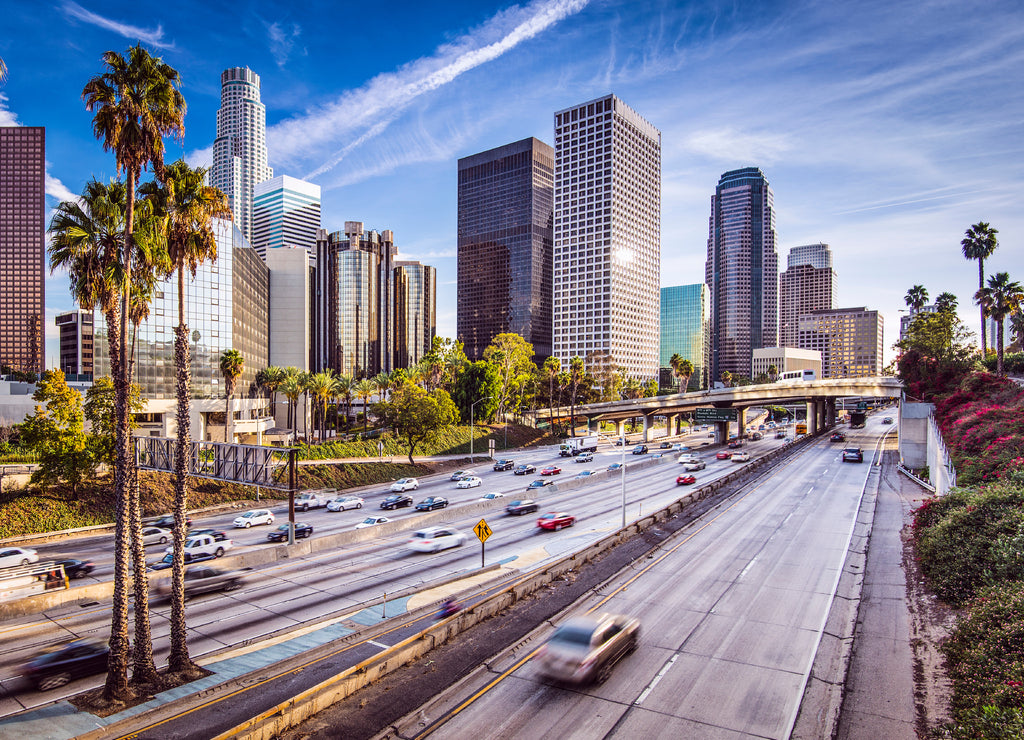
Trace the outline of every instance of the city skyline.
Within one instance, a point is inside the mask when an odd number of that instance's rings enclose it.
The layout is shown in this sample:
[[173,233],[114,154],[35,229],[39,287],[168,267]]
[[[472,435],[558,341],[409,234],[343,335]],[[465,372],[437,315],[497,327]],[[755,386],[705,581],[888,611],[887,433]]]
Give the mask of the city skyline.
[[[397,9],[360,8],[354,20],[361,25],[388,24],[392,41],[376,56],[340,53],[333,30],[337,17],[323,9],[223,9],[186,1],[174,13],[160,14],[129,3],[64,3],[10,8],[7,37],[0,45],[10,76],[0,88],[0,124],[47,127],[47,209],[79,192],[89,178],[114,175],[113,157],[94,140],[80,94],[87,79],[101,70],[100,54],[109,48],[121,52],[139,39],[181,72],[188,109],[185,143],[168,142],[168,160],[185,153],[194,164],[211,164],[222,70],[245,65],[261,76],[262,101],[267,107],[269,163],[276,173],[316,181],[323,189],[324,228],[338,231],[346,218],[364,218],[368,228],[392,228],[403,235],[401,259],[416,259],[438,267],[438,335],[455,337],[456,172],[458,158],[531,136],[553,144],[552,112],[614,92],[661,130],[663,146],[661,286],[697,282],[702,274],[709,194],[722,171],[748,166],[762,168],[776,193],[780,255],[796,244],[831,243],[840,284],[836,305],[876,308],[896,327],[904,293],[913,284],[957,294],[965,326],[977,333],[976,268],[960,255],[959,242],[968,226],[984,219],[999,229],[1001,246],[986,263],[986,271],[1014,270],[1024,223],[1015,206],[1020,97],[1015,81],[1024,10],[1012,3],[996,3],[981,16],[955,4],[918,4],[911,8],[874,3],[847,9],[814,2],[722,7],[670,3],[650,8],[615,2],[553,1],[514,6],[499,3],[429,7],[399,4]],[[47,365],[56,364],[56,314],[73,308],[63,274],[47,280]],[[891,360],[893,331],[884,350]]]

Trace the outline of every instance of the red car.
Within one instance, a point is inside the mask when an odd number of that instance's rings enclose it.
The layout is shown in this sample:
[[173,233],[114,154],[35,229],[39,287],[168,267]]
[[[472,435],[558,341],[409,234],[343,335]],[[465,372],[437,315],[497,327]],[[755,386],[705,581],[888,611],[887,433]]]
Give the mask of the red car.
[[569,514],[564,512],[550,512],[541,516],[537,521],[537,526],[542,529],[557,531],[563,528],[573,526],[575,522],[575,518]]
[[544,476],[555,475],[560,474],[561,470],[559,467],[552,465],[546,467],[542,469],[540,475]]
[[726,460],[731,458],[732,453],[724,451],[716,453],[716,459],[721,460]]
[[687,485],[694,484],[696,480],[695,476],[691,475],[679,475],[676,480],[676,485]]

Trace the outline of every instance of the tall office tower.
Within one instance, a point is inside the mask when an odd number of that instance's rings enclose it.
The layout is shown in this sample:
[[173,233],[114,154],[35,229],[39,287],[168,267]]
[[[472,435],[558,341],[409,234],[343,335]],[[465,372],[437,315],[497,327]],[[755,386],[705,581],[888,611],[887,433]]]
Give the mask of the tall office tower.
[[555,179],[553,329],[553,354],[567,367],[571,357],[607,356],[625,375],[642,380],[658,378],[659,359],[660,279],[661,133],[613,94],[555,113]]
[[883,318],[877,311],[860,307],[816,311],[799,317],[798,346],[803,349],[818,350],[822,357],[822,378],[841,378],[875,376],[881,374],[883,359]]
[[800,315],[833,308],[836,294],[836,274],[832,266],[832,252],[827,244],[820,243],[791,248],[787,261],[787,269],[779,276],[779,342],[781,347],[796,347],[798,339],[798,321]]
[[45,228],[45,128],[27,127],[0,127],[0,364],[22,372],[41,373],[45,368],[44,318],[46,261]]
[[249,242],[253,241],[253,197],[255,185],[273,178],[273,171],[268,165],[266,141],[266,110],[260,99],[260,77],[248,67],[226,69],[222,74],[221,106],[217,113],[216,136],[213,149],[213,162],[209,175],[210,184],[222,190],[227,196],[235,223]]
[[78,309],[56,315],[55,323],[59,330],[59,369],[64,372],[68,380],[82,380],[91,381],[93,376],[94,354],[94,312]]
[[470,360],[477,362],[496,335],[507,332],[518,333],[533,345],[536,361],[541,362],[551,354],[552,290],[552,225],[554,166],[554,149],[533,137],[460,159],[458,163],[458,229],[457,336]]
[[710,342],[710,291],[705,283],[667,287],[661,288],[660,303],[660,384],[662,388],[677,387],[681,380],[674,377],[670,362],[673,355],[678,354],[693,364],[694,372],[690,377],[686,388],[679,388],[680,392],[707,388],[710,376],[709,364],[711,347]]
[[319,185],[283,175],[255,184],[253,200],[253,233],[252,246],[266,262],[268,249],[283,247],[303,247],[312,260],[315,256],[317,233],[321,225],[321,189]]
[[269,365],[280,367],[294,367],[307,373],[312,366],[312,354],[311,331],[313,310],[312,289],[314,277],[308,254],[305,248],[285,246],[268,250],[264,259],[270,273],[269,284],[269,334],[270,338],[269,355]]
[[752,370],[752,349],[778,345],[778,258],[776,250],[775,215],[772,190],[760,169],[751,167],[727,172],[722,175],[712,198],[705,280],[711,291],[712,313],[712,378],[717,381],[723,371],[750,377]]
[[412,261],[399,261],[394,266],[395,300],[395,340],[394,363],[396,368],[411,368],[431,349],[436,330],[436,268]]

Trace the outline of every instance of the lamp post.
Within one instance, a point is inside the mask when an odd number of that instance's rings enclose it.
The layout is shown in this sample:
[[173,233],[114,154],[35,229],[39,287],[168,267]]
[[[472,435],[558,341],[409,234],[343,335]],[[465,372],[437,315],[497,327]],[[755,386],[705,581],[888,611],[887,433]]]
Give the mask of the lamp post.
[[474,409],[476,404],[485,400],[493,399],[493,396],[489,396],[478,399],[471,403],[471,463],[474,462],[474,454],[473,450],[474,440]]
[[625,528],[626,524],[626,500],[625,477],[625,449],[626,447],[623,433],[621,456],[621,492],[622,528]]

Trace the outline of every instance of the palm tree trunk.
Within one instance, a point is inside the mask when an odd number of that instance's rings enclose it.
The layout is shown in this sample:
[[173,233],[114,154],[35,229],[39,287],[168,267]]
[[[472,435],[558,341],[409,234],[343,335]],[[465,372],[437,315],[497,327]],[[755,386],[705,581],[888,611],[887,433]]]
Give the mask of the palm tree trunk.
[[[982,362],[987,358],[987,339],[985,321],[985,309],[983,305],[980,306],[981,326],[981,340]],[[979,290],[984,289],[984,261],[982,257],[979,257]]]
[[997,344],[997,374],[1001,376],[1004,375],[1004,328],[1003,326],[1005,318],[1002,318],[996,322]]

